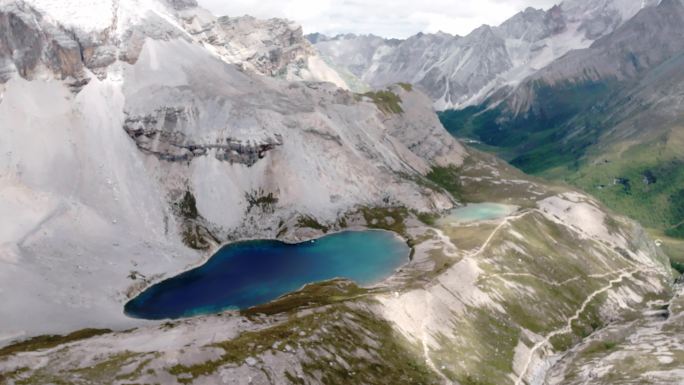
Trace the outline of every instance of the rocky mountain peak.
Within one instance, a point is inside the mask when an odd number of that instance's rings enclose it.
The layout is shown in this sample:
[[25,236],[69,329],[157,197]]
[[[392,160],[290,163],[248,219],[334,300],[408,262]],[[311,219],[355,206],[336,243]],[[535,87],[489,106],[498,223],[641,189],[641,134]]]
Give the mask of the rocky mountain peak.
[[[181,39],[206,45],[225,61],[261,75],[297,80],[329,81],[346,88],[346,83],[321,59],[303,35],[301,27],[290,21],[281,19],[259,20],[249,16],[237,18],[227,17],[218,18],[198,6],[195,0],[165,0],[153,1],[131,0],[106,0],[95,2],[84,0],[71,0],[57,4],[46,0],[32,0],[24,1],[2,0],[0,4],[0,19],[3,43],[0,47],[0,82],[5,82],[15,71],[29,79],[37,72],[54,75],[60,79],[70,79],[75,91],[88,82],[91,74],[101,79],[113,74],[118,79],[122,70],[121,63],[132,64],[136,62],[146,39],[167,40]],[[30,53],[23,54],[28,41],[32,42]],[[43,52],[37,55],[39,45]]]
[[472,40],[495,38],[494,37],[496,36],[492,27],[486,24],[480,26],[473,30],[470,34],[465,37]]
[[549,29],[552,34],[559,34],[563,32],[566,28],[567,24],[563,16],[562,8],[556,4],[546,12],[545,16],[546,20],[545,22]]
[[[562,30],[562,26],[560,27],[548,22],[555,20],[550,17],[549,13],[539,9],[527,8],[526,10],[516,15],[509,19],[497,28],[500,35],[510,38],[518,39],[530,42],[537,41],[547,37],[553,33]],[[562,22],[562,18],[557,19]]]

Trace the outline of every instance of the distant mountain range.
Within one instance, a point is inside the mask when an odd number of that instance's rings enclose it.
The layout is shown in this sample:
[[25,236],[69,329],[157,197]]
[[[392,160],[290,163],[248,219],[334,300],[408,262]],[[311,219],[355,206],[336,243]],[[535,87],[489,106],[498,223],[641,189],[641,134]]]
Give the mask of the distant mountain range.
[[496,27],[484,25],[463,37],[444,33],[428,34],[420,33],[405,40],[387,39],[371,35],[343,35],[332,37],[316,34],[307,36],[324,59],[349,79],[351,75],[358,80],[349,86],[358,89],[364,85],[376,88],[399,82],[408,82],[416,85],[433,99],[438,110],[456,108],[479,103],[502,87],[513,86],[571,50],[588,47],[596,40],[610,33],[634,15],[642,8],[656,4],[658,0],[602,0],[594,1],[568,0],[546,11],[529,8]]

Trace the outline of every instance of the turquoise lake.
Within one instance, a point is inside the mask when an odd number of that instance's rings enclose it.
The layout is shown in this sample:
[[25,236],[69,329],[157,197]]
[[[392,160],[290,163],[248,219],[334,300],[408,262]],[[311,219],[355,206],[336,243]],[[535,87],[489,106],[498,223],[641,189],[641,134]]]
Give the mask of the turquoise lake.
[[401,238],[390,232],[370,230],[342,232],[299,244],[287,244],[279,241],[263,240],[241,242],[228,245],[222,248],[203,265],[161,282],[150,287],[125,305],[125,313],[131,317],[147,319],[172,319],[204,314],[211,314],[230,309],[244,309],[269,302],[283,295],[297,290],[306,284],[337,278],[348,278],[363,286],[374,284],[388,277],[401,266],[409,262],[409,248]]
[[511,214],[517,210],[517,206],[494,203],[479,203],[475,204],[468,204],[463,207],[457,208],[451,211],[449,215],[440,220],[444,223],[456,223],[460,224],[465,223],[502,218]]

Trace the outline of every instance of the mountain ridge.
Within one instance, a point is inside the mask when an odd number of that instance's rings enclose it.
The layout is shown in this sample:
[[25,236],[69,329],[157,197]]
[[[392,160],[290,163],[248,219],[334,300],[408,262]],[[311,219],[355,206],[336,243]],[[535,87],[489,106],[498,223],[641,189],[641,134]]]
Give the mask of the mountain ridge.
[[380,38],[372,36],[344,36],[326,40],[318,37],[314,45],[325,59],[336,66],[348,70],[372,87],[381,87],[392,82],[406,82],[413,83],[429,95],[435,102],[435,109],[443,110],[477,104],[499,89],[513,86],[571,50],[588,47],[593,41],[607,34],[633,16],[641,8],[655,5],[658,1],[616,0],[603,0],[591,4],[581,1],[566,1],[545,11],[532,8],[527,8],[496,27],[483,25],[464,37],[442,34],[418,34],[403,40],[384,41]]

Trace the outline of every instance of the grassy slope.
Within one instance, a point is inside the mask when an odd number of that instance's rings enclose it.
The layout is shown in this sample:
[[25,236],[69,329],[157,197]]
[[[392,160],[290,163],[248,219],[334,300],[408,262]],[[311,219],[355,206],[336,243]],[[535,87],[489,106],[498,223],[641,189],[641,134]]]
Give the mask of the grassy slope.
[[[660,140],[633,145],[623,144],[612,147],[600,156],[584,162],[576,172],[566,172],[565,180],[587,191],[600,199],[613,209],[626,214],[638,220],[645,226],[662,230],[674,237],[684,237],[682,226],[677,227],[684,219],[684,155],[681,150],[684,145],[682,138],[671,135]],[[647,174],[655,178],[655,183],[648,184],[643,180]],[[630,183],[614,184],[617,177]],[[679,137],[684,137],[680,132]]]
[[[447,129],[456,136],[472,138],[482,142],[481,149],[495,153],[528,173],[536,174],[560,165],[572,164],[579,157],[584,154],[588,147],[597,142],[602,117],[601,112],[605,109],[599,101],[607,99],[614,92],[614,85],[607,83],[587,83],[583,84],[565,84],[553,88],[538,84],[534,88],[537,97],[535,106],[526,115],[513,117],[501,106],[485,110],[483,106],[469,107],[460,111],[448,111],[440,113],[440,118]],[[579,131],[565,124],[581,112],[587,112],[581,122],[576,122],[583,128]],[[572,132],[572,141],[563,141]]]

